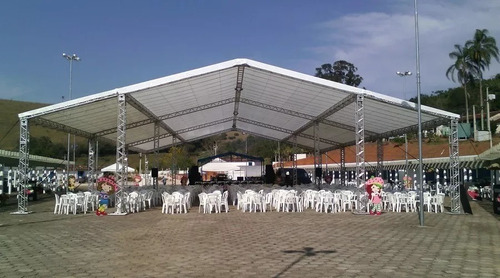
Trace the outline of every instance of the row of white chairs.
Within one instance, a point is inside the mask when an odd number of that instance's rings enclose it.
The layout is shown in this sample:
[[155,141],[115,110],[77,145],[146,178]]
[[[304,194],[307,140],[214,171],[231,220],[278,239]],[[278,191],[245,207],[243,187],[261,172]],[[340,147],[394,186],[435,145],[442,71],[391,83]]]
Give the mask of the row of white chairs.
[[79,210],[85,214],[89,211],[95,211],[97,208],[99,200],[97,194],[89,192],[83,192],[73,193],[69,192],[71,193],[59,195],[55,194],[54,214],[70,214],[68,213],[77,214]]
[[226,213],[229,211],[228,194],[228,190],[223,193],[219,190],[215,190],[214,192],[208,193],[203,192],[198,194],[199,202],[199,213],[203,207],[203,213],[213,213],[211,212],[221,213],[223,206]]
[[162,196],[163,205],[162,206],[162,213],[168,214],[181,213],[187,213],[191,206],[191,201],[190,192],[184,193],[178,192],[176,191],[171,194],[167,192],[163,192],[161,196]]

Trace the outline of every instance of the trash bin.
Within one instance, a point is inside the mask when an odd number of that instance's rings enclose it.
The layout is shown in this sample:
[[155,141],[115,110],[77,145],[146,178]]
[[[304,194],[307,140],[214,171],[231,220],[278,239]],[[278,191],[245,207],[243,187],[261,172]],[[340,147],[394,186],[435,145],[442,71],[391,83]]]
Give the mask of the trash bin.
[[495,214],[500,214],[500,184],[495,184],[492,189],[493,203],[493,209]]

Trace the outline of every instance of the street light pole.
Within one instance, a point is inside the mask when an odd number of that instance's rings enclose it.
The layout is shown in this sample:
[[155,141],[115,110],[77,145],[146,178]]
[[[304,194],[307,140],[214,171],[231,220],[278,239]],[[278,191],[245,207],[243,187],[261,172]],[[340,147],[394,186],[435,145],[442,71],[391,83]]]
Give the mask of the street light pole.
[[[405,142],[405,175],[403,179],[403,183],[405,184],[405,188],[408,178],[408,144],[407,135],[405,132],[404,136]],[[412,75],[413,74],[409,71],[399,72],[399,70],[396,74],[401,77],[408,77]],[[406,101],[405,82],[406,80],[407,79],[403,78],[403,97]]]
[[419,197],[420,201],[419,206],[419,222],[420,226],[424,226],[424,215],[423,208],[424,204],[423,193],[423,183],[422,174],[423,170],[422,147],[422,129],[421,104],[420,63],[419,43],[418,12],[418,7],[417,0],[414,0],[414,8],[415,12],[414,16],[415,24],[415,37],[416,59],[416,68],[417,90],[417,96],[418,118],[418,133],[419,153],[419,157],[418,178],[420,186]]
[[[73,99],[72,98],[72,65],[73,61],[80,61],[80,59],[76,54],[70,55],[65,54],[67,53],[63,53],[62,55],[65,59],[69,61],[69,100]],[[70,149],[70,141],[71,141],[70,137],[71,137],[70,133],[68,133],[67,144],[67,162],[66,183],[67,181],[66,190],[66,192],[69,184],[69,179]],[[73,148],[74,158],[75,156],[75,144],[73,144],[74,150]]]

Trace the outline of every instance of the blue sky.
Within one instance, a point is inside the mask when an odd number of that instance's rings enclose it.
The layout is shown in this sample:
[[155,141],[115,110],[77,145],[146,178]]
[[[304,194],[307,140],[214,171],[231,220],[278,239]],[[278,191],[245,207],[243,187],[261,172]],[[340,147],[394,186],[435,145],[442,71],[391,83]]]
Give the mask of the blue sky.
[[[353,63],[364,80],[361,86],[376,92],[402,98],[416,96],[416,75],[404,79],[395,75],[396,71],[415,71],[414,0],[330,0],[300,1],[296,0],[184,1],[93,1],[23,1],[7,0],[0,3],[0,98],[47,103],[56,103],[69,96],[69,63],[62,57],[62,53],[75,53],[83,60],[73,64],[73,98],[80,97],[236,58],[247,58],[312,75],[320,64],[343,60]],[[455,44],[463,44],[472,37],[475,29],[488,29],[500,44],[500,25],[497,20],[500,13],[500,0],[419,0],[419,15],[422,94],[427,94],[433,91],[459,86],[446,78],[445,71],[452,62],[448,56]],[[495,61],[484,76],[488,78],[500,72],[500,65]]]

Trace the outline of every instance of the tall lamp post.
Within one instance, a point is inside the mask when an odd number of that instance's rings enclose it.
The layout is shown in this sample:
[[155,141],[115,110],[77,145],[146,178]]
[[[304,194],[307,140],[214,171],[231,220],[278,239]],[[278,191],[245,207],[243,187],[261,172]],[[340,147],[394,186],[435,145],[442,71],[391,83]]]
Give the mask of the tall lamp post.
[[[404,184],[407,179],[408,181],[408,144],[407,135],[405,132],[404,136],[405,144],[405,175],[403,181]],[[404,78],[403,79],[403,98],[406,100],[405,84],[406,80],[404,77],[408,77],[412,75],[412,72],[408,71],[400,72],[399,71],[395,73],[399,76]]]
[[[73,99],[72,98],[72,65],[73,61],[80,61],[80,57],[79,57],[75,54],[69,55],[63,52],[62,57],[69,61],[69,100]],[[70,150],[70,133],[68,133],[67,142],[67,163],[66,182],[68,183],[66,186],[66,191],[67,191],[69,184],[69,180]],[[74,150],[74,154],[75,152],[75,144],[73,144]]]

